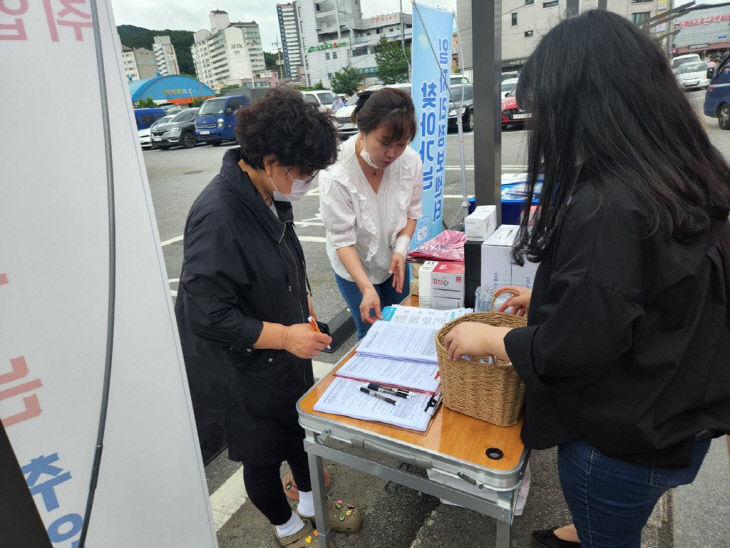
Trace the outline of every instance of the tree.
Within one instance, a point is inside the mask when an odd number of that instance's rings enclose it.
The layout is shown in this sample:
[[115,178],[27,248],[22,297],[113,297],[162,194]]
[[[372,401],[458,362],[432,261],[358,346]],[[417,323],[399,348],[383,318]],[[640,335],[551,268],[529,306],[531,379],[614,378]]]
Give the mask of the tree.
[[157,106],[156,102],[150,97],[144,97],[136,102],[136,108],[153,108]]
[[278,67],[277,63],[278,59],[278,53],[274,52],[275,53],[264,51],[265,66],[267,71],[276,70],[278,73]]
[[173,30],[168,29],[162,30],[152,30],[132,25],[119,25],[117,29],[122,44],[132,48],[138,48],[143,47],[147,49],[153,50],[154,35],[166,35],[170,36],[171,42],[175,48],[180,73],[190,75],[195,74],[194,65],[190,48],[194,42],[193,31]]
[[336,72],[330,80],[332,92],[351,95],[356,92],[358,88],[361,84],[363,79],[363,74],[356,67],[347,66],[340,71]]
[[[380,41],[376,47],[376,52],[375,57],[378,70],[378,77],[385,85],[390,84],[404,82],[408,81],[408,63],[399,41],[389,41],[382,35]],[[410,56],[410,46],[406,50],[406,55]]]

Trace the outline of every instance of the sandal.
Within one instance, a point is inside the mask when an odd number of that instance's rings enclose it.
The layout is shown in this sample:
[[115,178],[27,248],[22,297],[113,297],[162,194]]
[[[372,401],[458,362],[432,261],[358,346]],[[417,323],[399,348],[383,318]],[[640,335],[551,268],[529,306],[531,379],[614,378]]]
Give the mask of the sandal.
[[[341,500],[337,500],[328,502],[328,525],[332,531],[346,533],[353,533],[359,531],[362,526],[362,516],[359,510],[353,504],[349,504]],[[303,516],[297,513],[303,520],[310,520],[315,523],[314,516]]]
[[[283,478],[282,483],[283,488],[286,495],[289,499],[297,501],[299,500],[299,492],[295,481],[291,472]],[[324,474],[325,488],[328,488],[331,480],[330,474],[325,467]]]
[[[280,537],[274,533],[275,538],[282,547],[287,548],[300,548],[319,547],[319,535],[316,529],[313,528],[313,521],[304,518],[304,527],[298,532],[286,537]],[[334,548],[334,543],[331,539],[329,544]]]

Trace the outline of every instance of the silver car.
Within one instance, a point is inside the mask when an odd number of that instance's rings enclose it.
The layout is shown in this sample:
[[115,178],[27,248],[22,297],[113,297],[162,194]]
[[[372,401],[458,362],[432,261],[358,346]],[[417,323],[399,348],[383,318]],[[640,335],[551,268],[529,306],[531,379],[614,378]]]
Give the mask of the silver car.
[[706,89],[710,82],[708,75],[708,65],[703,61],[695,62],[682,63],[675,72],[679,84],[683,89],[699,88]]

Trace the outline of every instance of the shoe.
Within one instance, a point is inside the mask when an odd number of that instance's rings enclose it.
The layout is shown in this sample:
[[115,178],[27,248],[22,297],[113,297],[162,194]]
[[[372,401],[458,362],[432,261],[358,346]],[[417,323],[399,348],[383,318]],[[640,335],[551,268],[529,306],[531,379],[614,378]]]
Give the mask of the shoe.
[[[362,516],[359,510],[353,504],[349,504],[341,500],[330,501],[328,505],[328,523],[329,527],[332,531],[346,533],[353,533],[359,531],[362,526]],[[303,516],[297,512],[300,517],[305,520],[310,520],[314,523],[314,516]]]
[[554,532],[558,527],[545,530],[537,530],[532,532],[533,539],[534,539],[541,544],[550,548],[580,548],[582,543],[569,541],[561,539],[554,534]]
[[[319,536],[317,530],[313,528],[313,524],[309,519],[304,519],[304,527],[298,532],[286,537],[280,537],[274,533],[275,538],[282,547],[287,548],[302,548],[319,547]],[[334,547],[334,542],[330,540],[329,544]]]

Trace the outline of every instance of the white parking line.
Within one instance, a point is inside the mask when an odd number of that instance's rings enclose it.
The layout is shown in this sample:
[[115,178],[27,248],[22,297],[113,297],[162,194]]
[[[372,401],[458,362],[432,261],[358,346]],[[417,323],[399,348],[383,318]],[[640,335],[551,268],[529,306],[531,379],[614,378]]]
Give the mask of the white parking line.
[[216,531],[220,530],[228,521],[233,514],[244,504],[247,499],[247,495],[243,480],[242,467],[238,467],[234,473],[210,496],[210,503],[214,522],[216,527]]

